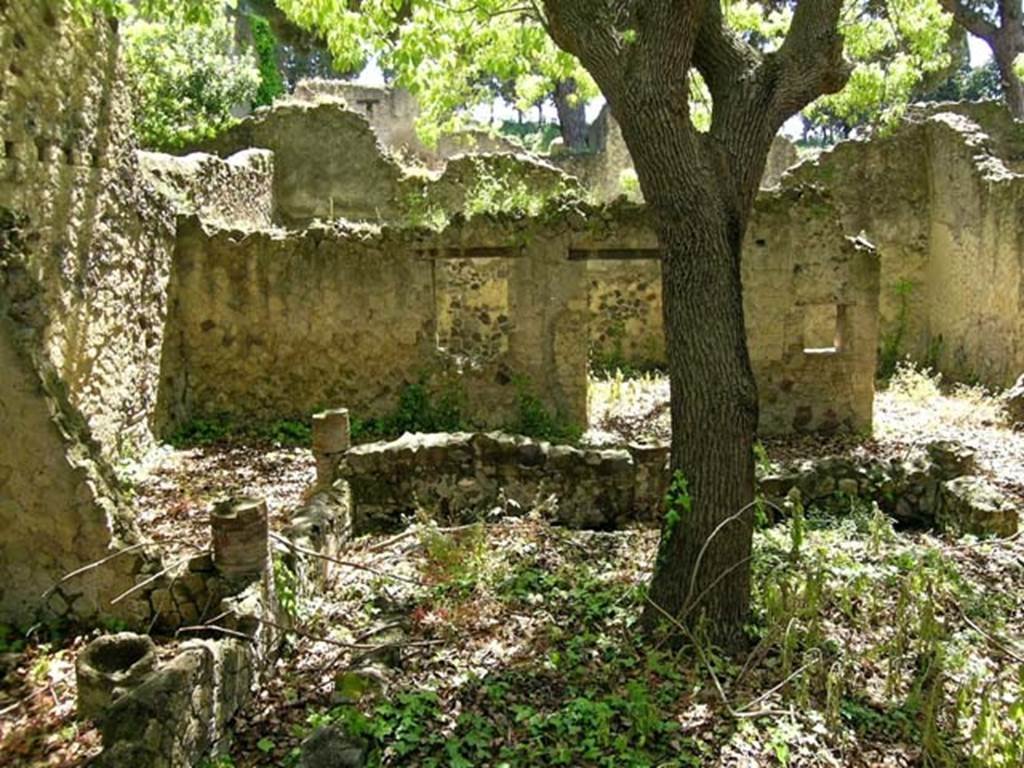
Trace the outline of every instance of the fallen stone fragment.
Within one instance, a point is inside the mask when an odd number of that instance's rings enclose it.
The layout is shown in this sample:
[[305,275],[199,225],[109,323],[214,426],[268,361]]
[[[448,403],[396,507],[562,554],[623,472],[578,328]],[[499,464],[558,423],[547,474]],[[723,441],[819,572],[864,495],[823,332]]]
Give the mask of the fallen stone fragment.
[[301,744],[300,768],[363,768],[367,763],[367,750],[365,746],[354,743],[339,726],[330,725],[320,727]]
[[938,521],[943,530],[980,535],[1012,536],[1018,529],[1018,512],[986,479],[976,476],[964,476],[943,483]]
[[1003,408],[1010,426],[1024,428],[1024,373],[1017,380],[1013,387],[1006,391],[1002,398]]

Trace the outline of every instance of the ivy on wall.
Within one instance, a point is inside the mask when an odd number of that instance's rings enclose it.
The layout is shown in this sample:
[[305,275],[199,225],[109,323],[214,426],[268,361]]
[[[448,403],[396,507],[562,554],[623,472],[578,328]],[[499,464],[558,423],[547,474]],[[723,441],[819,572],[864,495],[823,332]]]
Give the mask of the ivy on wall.
[[277,64],[277,52],[278,42],[267,19],[256,14],[249,14],[248,19],[250,24],[255,54],[260,77],[260,82],[253,100],[253,106],[261,106],[270,105],[276,97],[285,92],[285,84]]

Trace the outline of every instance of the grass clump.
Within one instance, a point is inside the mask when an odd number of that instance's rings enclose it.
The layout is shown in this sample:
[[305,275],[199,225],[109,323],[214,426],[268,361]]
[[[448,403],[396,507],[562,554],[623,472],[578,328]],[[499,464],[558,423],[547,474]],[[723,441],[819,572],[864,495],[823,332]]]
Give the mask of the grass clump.
[[311,426],[307,420],[283,419],[264,422],[241,422],[231,417],[222,415],[190,420],[169,435],[167,441],[173,448],[182,449],[215,445],[247,442],[264,443],[287,447],[309,447],[311,443]]

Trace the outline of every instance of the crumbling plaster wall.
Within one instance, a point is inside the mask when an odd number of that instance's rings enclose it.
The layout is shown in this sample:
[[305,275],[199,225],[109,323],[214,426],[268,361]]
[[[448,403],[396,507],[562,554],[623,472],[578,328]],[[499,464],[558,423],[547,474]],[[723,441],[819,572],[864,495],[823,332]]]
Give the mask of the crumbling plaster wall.
[[8,285],[8,291],[20,290],[21,322],[32,326],[37,342],[60,376],[73,406],[80,410],[107,455],[146,447],[151,441],[149,418],[155,401],[166,289],[173,240],[173,218],[152,190],[139,182],[130,128],[130,98],[122,82],[115,29],[101,17],[85,28],[56,13],[59,4],[12,0],[2,12],[4,42],[0,54],[4,80],[0,116],[0,132],[5,156],[0,161],[0,206],[23,218],[25,251],[14,258],[33,287],[29,298],[23,285]]
[[1020,225],[1024,178],[1018,173],[1024,153],[1024,129],[1013,122],[1000,104],[943,104],[912,110],[904,124],[891,134],[868,141],[843,142],[814,160],[789,171],[783,186],[825,185],[834,196],[847,232],[862,232],[877,246],[881,264],[880,314],[882,339],[899,339],[898,353],[932,364],[950,378],[1007,387],[1024,367],[1024,338]]
[[1003,386],[1011,386],[1024,368],[1024,178],[986,151],[986,137],[968,117],[947,113],[934,116],[928,123],[928,153],[931,160],[930,256],[928,277],[932,299],[927,318],[934,358],[940,369],[956,378]]
[[481,129],[468,129],[442,135],[434,147],[428,146],[418,137],[416,122],[420,115],[420,107],[415,97],[408,91],[402,88],[367,86],[336,79],[311,78],[302,80],[296,86],[294,93],[296,99],[309,102],[320,102],[324,97],[343,100],[349,109],[362,115],[370,124],[382,146],[392,153],[437,168],[441,167],[446,159],[464,153],[504,153],[522,151],[522,146],[500,135]]
[[[165,353],[163,410],[170,425],[212,415],[262,419],[299,416],[333,403],[343,403],[361,415],[383,415],[394,407],[403,388],[433,373],[458,373],[469,420],[492,427],[512,424],[524,385],[551,409],[580,425],[585,425],[589,342],[602,318],[591,313],[593,275],[625,252],[630,266],[615,266],[617,278],[638,264],[650,276],[645,290],[658,296],[658,245],[641,206],[621,206],[562,214],[553,219],[480,216],[454,223],[441,233],[395,229],[376,230],[318,226],[299,231],[256,232],[208,231],[195,221],[182,230],[176,256],[169,338]],[[872,251],[843,237],[828,198],[810,190],[774,194],[759,200],[744,265],[750,348],[761,388],[764,432],[870,428],[877,326],[877,263]],[[813,308],[831,309],[831,326],[824,331],[833,349],[807,352],[806,327]],[[651,336],[661,333],[647,312]]]
[[133,584],[139,561],[129,557],[112,562],[109,568],[95,569],[50,594],[62,576],[76,566],[96,561],[108,554],[115,542],[130,534],[115,505],[116,496],[102,465],[96,462],[78,415],[63,396],[55,370],[41,371],[24,346],[19,330],[9,318],[0,316],[0,430],[7,438],[0,442],[0,550],[0,621],[26,621],[43,613],[92,621],[100,613],[138,620],[139,605],[130,601],[119,610],[110,608],[105,602]]
[[[808,187],[762,193],[757,200],[744,245],[742,270],[745,315],[751,361],[758,384],[761,408],[760,429],[763,434],[846,429],[869,432],[872,421],[877,333],[879,267],[874,248],[845,236],[832,198],[818,190]],[[601,245],[585,252],[585,262],[589,279],[589,343],[599,362],[645,366],[664,362],[664,336],[659,259],[652,232],[645,235],[634,232],[625,237],[609,234]]]
[[13,0],[0,5],[2,89],[0,93],[0,417],[0,429],[7,438],[0,450],[0,621],[28,621],[43,613],[93,622],[102,614],[139,622],[147,608],[131,598],[110,607],[108,600],[132,585],[144,561],[138,552],[76,578],[45,599],[42,594],[67,572],[106,555],[135,536],[109,460],[141,451],[153,444],[152,432],[174,229],[172,209],[140,176],[130,129],[130,96],[123,82],[115,25],[98,16],[89,25],[70,19],[60,3]]
[[209,154],[195,153],[180,157],[166,154],[141,151],[137,153],[143,178],[163,196],[179,215],[193,215],[220,226],[255,227],[270,227],[273,222],[273,153],[262,149],[248,149],[224,159]]
[[351,219],[376,221],[393,217],[405,194],[402,183],[404,172],[398,163],[384,153],[370,124],[364,116],[347,108],[344,100],[326,97],[313,102],[290,99],[275,103],[273,108],[263,108],[213,139],[194,148],[199,151],[212,153],[225,158],[251,148],[269,149],[274,153],[273,194],[275,219],[286,225],[301,226],[316,218],[327,220],[343,217]]
[[[169,424],[218,415],[263,419],[303,415],[329,404],[343,403],[361,414],[382,415],[393,408],[405,386],[457,368],[463,391],[470,393],[468,417],[485,424],[506,424],[513,416],[523,380],[553,408],[579,424],[586,420],[586,293],[582,274],[563,258],[566,246],[562,232],[535,234],[516,230],[520,224],[455,227],[442,234],[395,230],[375,231],[319,226],[299,231],[253,232],[207,231],[194,220],[181,229],[175,262],[171,326],[165,357],[162,412]],[[484,271],[501,261],[494,298],[506,307],[506,317],[493,317],[500,339],[488,339],[489,354],[482,354],[482,341],[450,355],[438,349],[438,331],[457,327],[451,296],[467,296],[465,281],[452,277],[462,271],[451,262],[464,257]]]

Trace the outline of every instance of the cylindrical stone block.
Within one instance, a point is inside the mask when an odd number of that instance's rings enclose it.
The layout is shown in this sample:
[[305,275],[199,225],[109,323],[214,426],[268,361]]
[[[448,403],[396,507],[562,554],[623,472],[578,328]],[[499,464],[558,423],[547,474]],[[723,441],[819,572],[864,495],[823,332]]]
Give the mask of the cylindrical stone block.
[[313,415],[312,420],[312,446],[314,454],[338,454],[347,451],[351,446],[351,432],[349,412],[345,407],[321,412]]
[[111,703],[122,695],[140,684],[156,667],[157,658],[155,645],[150,637],[127,632],[99,637],[92,641],[79,653],[76,664],[78,712],[81,717],[101,721]]
[[259,577],[268,567],[270,550],[269,545],[267,505],[264,500],[252,498],[227,499],[215,505],[211,512],[211,521],[214,565],[221,574],[228,578]]
[[334,481],[334,475],[341,457],[351,446],[351,429],[348,409],[340,408],[321,412],[314,415],[312,421],[312,448],[316,464],[317,484],[328,485]]

